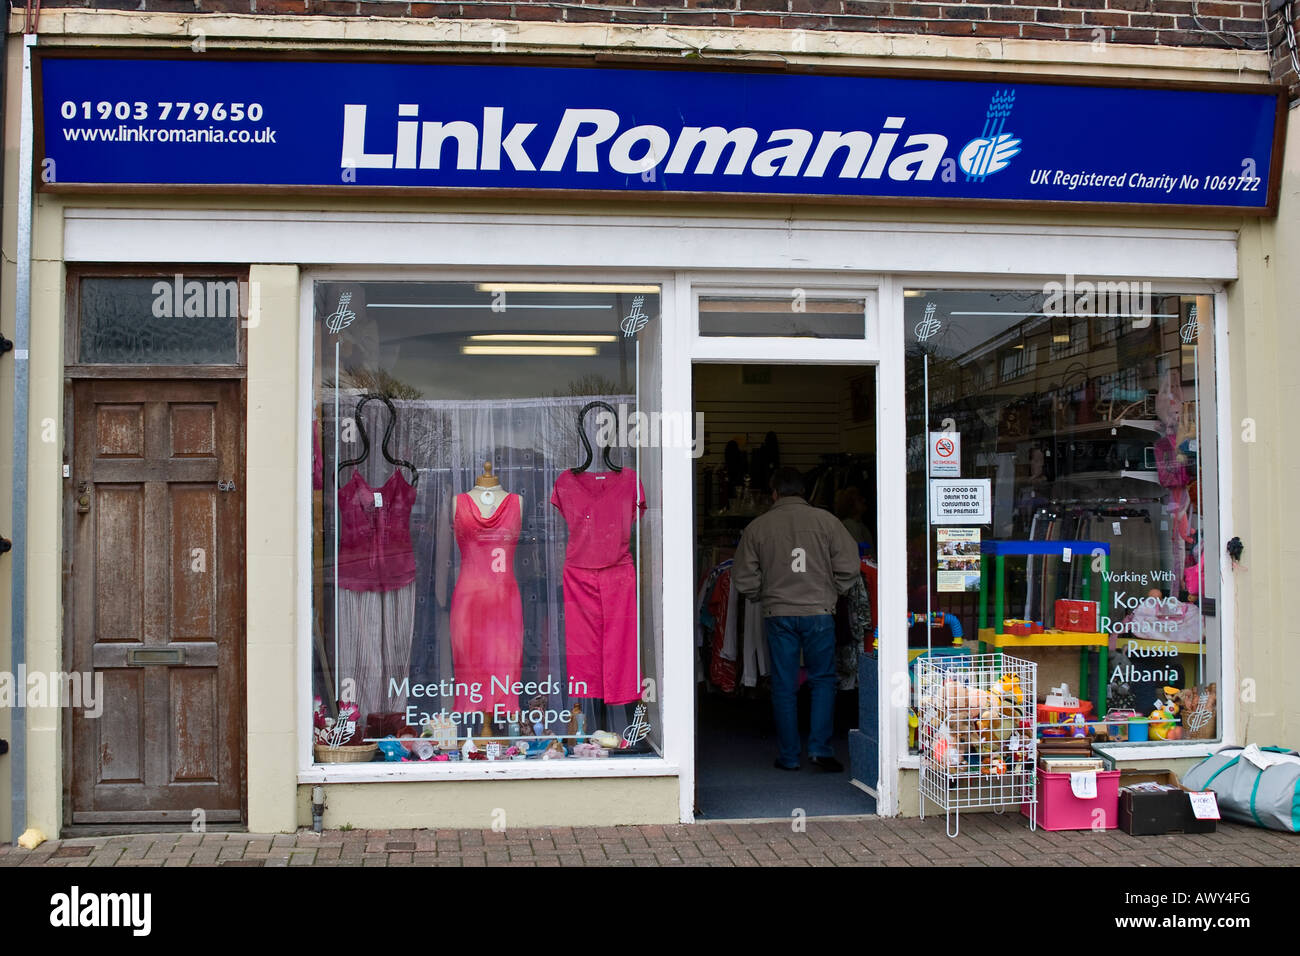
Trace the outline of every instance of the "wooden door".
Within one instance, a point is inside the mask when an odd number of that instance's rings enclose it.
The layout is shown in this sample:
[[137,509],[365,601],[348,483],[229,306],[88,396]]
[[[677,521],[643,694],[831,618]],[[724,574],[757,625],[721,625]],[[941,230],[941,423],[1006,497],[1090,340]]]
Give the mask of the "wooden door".
[[71,710],[70,821],[74,824],[190,822],[200,809],[207,822],[239,822],[244,802],[244,683],[243,418],[241,382],[156,380],[80,380],[73,385],[73,464],[68,482],[70,670],[103,678],[102,714],[92,718],[84,708]]

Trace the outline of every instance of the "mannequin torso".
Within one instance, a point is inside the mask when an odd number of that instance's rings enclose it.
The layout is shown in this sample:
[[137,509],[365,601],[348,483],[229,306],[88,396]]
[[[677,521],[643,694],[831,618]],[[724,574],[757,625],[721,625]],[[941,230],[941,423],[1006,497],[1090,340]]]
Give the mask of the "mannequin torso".
[[[491,462],[484,462],[484,472],[477,478],[474,486],[466,493],[474,502],[483,518],[489,518],[510,495],[493,473]],[[459,496],[452,499],[452,516],[454,521]]]
[[[466,493],[478,508],[482,517],[489,518],[510,495],[502,486],[485,487],[477,484]],[[453,497],[452,506],[453,519],[455,514],[458,501]]]

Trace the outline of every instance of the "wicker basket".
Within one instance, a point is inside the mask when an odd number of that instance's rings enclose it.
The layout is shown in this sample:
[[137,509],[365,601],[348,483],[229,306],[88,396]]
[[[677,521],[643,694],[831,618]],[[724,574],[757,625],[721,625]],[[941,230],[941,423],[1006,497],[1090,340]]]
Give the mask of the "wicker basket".
[[332,748],[320,745],[313,745],[315,760],[319,763],[332,763],[365,762],[372,760],[378,749],[377,744],[369,744]]

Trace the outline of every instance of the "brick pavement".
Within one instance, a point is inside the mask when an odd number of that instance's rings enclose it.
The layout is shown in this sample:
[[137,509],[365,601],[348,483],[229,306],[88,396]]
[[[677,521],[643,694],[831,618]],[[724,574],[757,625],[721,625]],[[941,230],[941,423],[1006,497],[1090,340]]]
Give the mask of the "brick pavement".
[[1030,832],[1019,815],[970,814],[962,818],[960,836],[951,840],[945,835],[943,819],[808,819],[805,832],[795,832],[787,822],[749,823],[708,822],[693,825],[489,830],[330,830],[318,835],[303,829],[294,834],[215,833],[175,833],[52,840],[32,851],[0,844],[0,866],[100,867],[461,866],[996,866],[1086,866],[1167,867],[1172,859],[1182,866],[1292,866],[1300,864],[1300,837],[1222,822],[1216,834],[1133,838],[1120,832]]

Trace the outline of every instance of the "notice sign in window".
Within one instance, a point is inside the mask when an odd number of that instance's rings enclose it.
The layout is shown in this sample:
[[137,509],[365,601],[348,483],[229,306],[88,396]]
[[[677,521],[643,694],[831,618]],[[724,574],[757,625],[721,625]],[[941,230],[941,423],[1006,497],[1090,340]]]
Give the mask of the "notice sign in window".
[[930,477],[961,477],[961,435],[953,432],[930,432],[929,457]]
[[990,479],[945,479],[931,481],[931,521],[937,523],[972,524],[991,524]]

